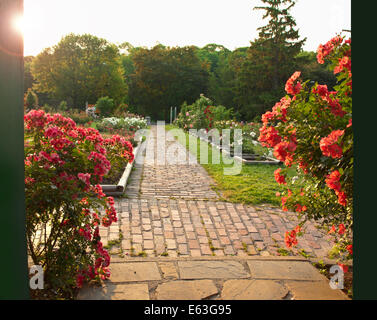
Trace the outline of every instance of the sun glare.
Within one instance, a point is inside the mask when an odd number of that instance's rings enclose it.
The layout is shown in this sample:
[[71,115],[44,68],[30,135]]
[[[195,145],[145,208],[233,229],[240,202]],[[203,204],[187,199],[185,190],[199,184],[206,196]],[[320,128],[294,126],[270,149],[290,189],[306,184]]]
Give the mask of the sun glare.
[[13,19],[13,27],[19,32],[23,35],[24,33],[24,16],[18,16]]

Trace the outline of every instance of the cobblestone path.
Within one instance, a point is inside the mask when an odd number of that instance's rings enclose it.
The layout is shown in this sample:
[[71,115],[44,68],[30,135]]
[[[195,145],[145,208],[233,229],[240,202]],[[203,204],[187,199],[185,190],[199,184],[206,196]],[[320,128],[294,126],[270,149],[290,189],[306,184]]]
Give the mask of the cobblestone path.
[[[223,256],[279,255],[286,249],[284,239],[285,232],[295,227],[297,223],[294,213],[285,212],[280,209],[267,206],[254,206],[224,202],[219,200],[219,196],[210,188],[214,182],[197,162],[195,157],[189,154],[183,146],[167,135],[166,139],[156,139],[157,126],[152,126],[150,135],[144,143],[145,150],[139,154],[129,181],[126,192],[126,198],[117,199],[118,223],[100,231],[104,244],[111,245],[111,253],[122,258],[137,256],[157,257],[161,256],[178,257]],[[302,250],[314,258],[325,257],[332,245],[331,238],[322,232],[313,223],[305,224],[306,234],[299,239],[299,245],[292,253],[297,254]],[[153,160],[166,156],[166,164],[158,164]],[[189,156],[191,164],[186,163]]]

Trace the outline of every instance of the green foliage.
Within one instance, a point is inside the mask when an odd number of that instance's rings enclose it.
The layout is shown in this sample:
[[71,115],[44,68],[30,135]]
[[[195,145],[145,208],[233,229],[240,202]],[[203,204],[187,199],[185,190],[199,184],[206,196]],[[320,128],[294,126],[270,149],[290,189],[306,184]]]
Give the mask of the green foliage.
[[309,52],[303,51],[296,56],[297,70],[301,70],[302,76],[306,79],[310,79],[310,83],[314,84],[315,82],[328,85],[329,90],[333,90],[333,89],[337,82],[336,77],[333,72],[329,68],[329,62],[326,61],[324,64],[318,64],[316,57],[316,52]]
[[54,107],[47,104],[45,104],[40,108],[43,110],[48,113],[53,112],[55,111]]
[[59,43],[51,48],[44,49],[38,56],[34,58],[31,67],[31,72],[36,81],[34,88],[39,92],[47,93],[51,97],[58,100],[67,100],[74,108],[85,109],[85,102],[93,103],[100,97],[107,95],[114,99],[118,103],[122,102],[127,92],[127,89],[123,77],[124,72],[119,57],[119,49],[114,45],[109,43],[105,40],[88,34],[80,35],[69,34],[61,39]]
[[68,110],[68,106],[66,101],[61,101],[61,102],[58,107],[58,110],[61,111],[66,111]]
[[[221,105],[217,106],[212,106],[212,101],[208,98],[201,94],[199,98],[193,104],[189,105],[185,102],[181,105],[181,111],[178,115],[176,120],[176,124],[181,128],[188,130],[191,128],[196,129],[203,129],[211,127],[210,123],[213,123],[217,121],[233,119],[233,111],[231,108],[227,108]],[[206,114],[206,108],[209,113]]]
[[97,100],[96,105],[96,109],[100,114],[101,117],[108,117],[112,115],[114,113],[116,105],[115,106],[114,100],[106,96],[107,97],[102,97]]
[[114,116],[119,117],[119,118],[126,117],[127,112],[128,114],[128,109],[129,109],[127,104],[123,103],[119,104],[116,108],[114,112]]
[[229,130],[230,136],[230,143],[233,147],[234,139],[234,130],[237,129],[242,130],[242,148],[243,152],[262,156],[263,155],[267,155],[272,156],[269,149],[261,146],[258,141],[260,124],[252,122],[237,122],[234,118],[234,114],[233,109],[228,109],[223,106],[213,106],[211,100],[202,95],[191,106],[184,102],[181,107],[181,111],[174,123],[176,125],[186,131],[193,129],[199,130],[202,129],[217,129],[221,136],[224,129]]
[[85,111],[75,110],[77,109],[70,109],[72,110],[62,111],[61,113],[63,116],[71,118],[75,123],[79,125],[83,125],[90,124],[93,120],[93,118],[87,115]]
[[291,254],[291,252],[283,248],[278,248],[277,251],[280,256],[290,256]]
[[29,88],[26,93],[25,96],[24,101],[25,99],[25,107],[28,109],[38,109],[38,98],[34,91]]
[[219,106],[215,106],[211,111],[212,111],[213,121],[218,121],[232,119],[234,118],[233,113],[233,109],[231,108],[227,108],[221,105],[217,105]]
[[34,58],[33,56],[28,56],[24,57],[24,90],[25,92],[32,88],[35,81],[31,73],[31,65]]
[[171,106],[179,106],[185,101],[192,103],[195,98],[202,92],[206,92],[208,79],[208,65],[200,61],[196,53],[195,47],[165,47],[161,45],[157,45],[151,49],[140,48],[132,50],[132,59],[135,67],[134,72],[129,77],[129,104],[135,106],[138,114],[148,115],[155,119],[162,119],[169,120],[169,111]]
[[243,117],[251,119],[256,115],[261,114],[283,95],[284,84],[286,80],[295,70],[295,57],[300,51],[305,39],[299,40],[299,32],[295,29],[296,24],[293,18],[289,13],[290,9],[294,6],[295,1],[291,0],[261,0],[266,6],[259,7],[255,7],[256,10],[264,10],[264,14],[263,19],[269,19],[267,25],[259,28],[259,38],[252,42],[246,57],[237,73],[237,80],[235,86],[237,109]]
[[181,128],[185,130],[194,129],[200,130],[201,129],[209,128],[209,124],[210,122],[206,115],[205,111],[208,106],[213,110],[212,101],[208,98],[201,94],[200,93],[200,97],[193,104],[189,105],[185,102],[181,105],[181,111],[178,116],[175,123]]

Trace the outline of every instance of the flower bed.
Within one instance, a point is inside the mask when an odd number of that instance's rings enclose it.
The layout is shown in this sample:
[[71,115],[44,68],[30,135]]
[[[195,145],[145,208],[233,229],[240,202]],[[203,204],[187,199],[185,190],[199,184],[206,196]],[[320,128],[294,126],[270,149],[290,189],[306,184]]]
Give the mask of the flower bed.
[[[134,160],[130,161],[124,161],[122,166],[121,166],[103,179],[101,186],[104,193],[108,196],[119,196],[123,195],[126,188],[126,185],[134,163]],[[132,154],[132,158],[134,159],[137,157],[140,146],[141,140],[139,140],[135,148],[133,148]]]
[[140,117],[135,117],[129,118],[131,117],[122,118],[112,117],[108,117],[110,118],[105,118],[100,121],[96,123],[97,128],[101,133],[101,131],[118,130],[122,129],[131,132],[135,132],[140,129],[146,128],[147,126],[147,122],[144,118]]
[[[211,100],[201,94],[200,98],[191,105],[182,104],[180,113],[175,121],[175,125],[186,131],[190,131],[192,129],[201,130],[205,129],[209,134],[211,129],[217,129],[222,141],[224,130],[228,131],[229,135],[229,150],[227,150],[220,145],[217,147],[232,156],[234,155],[233,146],[234,148],[234,133],[236,129],[241,130],[242,134],[241,140],[236,143],[242,143],[242,158],[235,157],[247,164],[276,164],[281,163],[273,157],[271,149],[262,146],[258,140],[261,124],[250,122],[238,122],[233,119],[233,111],[222,106],[213,106]],[[211,134],[207,137],[199,137],[213,145]]]
[[[99,233],[99,226],[109,227],[112,223],[117,221],[114,199],[105,195],[100,185],[112,166],[115,167],[123,165],[124,161],[133,161],[132,145],[123,138],[116,136],[104,139],[96,129],[78,127],[74,121],[59,114],[50,115],[41,110],[31,110],[25,117],[25,186],[27,241],[29,254],[35,265],[41,265],[44,271],[45,289],[59,297],[72,297],[75,288],[81,287],[84,281],[105,279],[110,277],[109,269],[110,257],[107,251],[103,247]],[[40,237],[41,230],[45,231],[42,238]]]
[[128,164],[133,162],[134,158],[133,148],[132,144],[123,137],[117,135],[113,135],[113,136],[104,140],[106,148],[109,152],[109,159],[112,165],[108,173],[103,178],[102,183],[105,184],[117,184],[121,177],[125,168]]
[[234,152],[233,144],[232,142],[229,148],[224,148],[221,144],[217,144],[212,141],[211,136],[208,137],[198,134],[189,131],[190,134],[210,144],[218,149],[222,151],[222,153],[234,158],[239,161],[241,161],[246,164],[281,164],[281,161],[278,160],[274,158],[268,154],[264,154],[262,155],[254,153],[245,153],[243,150],[241,156],[235,155]]

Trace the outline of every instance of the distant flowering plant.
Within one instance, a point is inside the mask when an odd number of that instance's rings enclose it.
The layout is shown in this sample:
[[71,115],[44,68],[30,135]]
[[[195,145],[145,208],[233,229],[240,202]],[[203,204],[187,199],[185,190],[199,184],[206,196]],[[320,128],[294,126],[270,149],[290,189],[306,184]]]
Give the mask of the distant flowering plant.
[[[311,87],[309,81],[302,82],[300,72],[296,71],[286,83],[285,89],[288,95],[284,97],[269,111],[262,116],[263,125],[260,129],[259,141],[265,146],[273,149],[274,156],[285,164],[287,168],[295,167],[297,171],[296,179],[288,178],[287,169],[276,169],[275,178],[279,184],[287,184],[288,192],[281,195],[283,209],[296,211],[301,220],[300,227],[304,224],[306,220],[313,219],[319,220],[328,228],[340,227],[340,232],[336,242],[343,244],[341,250],[348,258],[352,253],[352,226],[353,182],[353,142],[352,119],[352,84],[351,61],[351,41],[340,36],[336,36],[324,45],[320,45],[317,52],[318,63],[323,64],[325,60],[329,60],[331,69],[337,76],[337,85],[331,90],[325,85],[316,83]],[[290,247],[297,245],[296,237],[298,234],[297,229],[286,233],[286,245]],[[305,186],[301,189],[292,187],[296,183]]]
[[107,118],[103,118],[100,123],[99,121],[97,124],[97,128],[101,131],[108,131],[108,129],[122,129],[127,130],[131,132],[135,132],[140,129],[146,128],[147,126],[147,122],[144,118],[138,117],[131,117],[121,118],[113,117],[109,117]]
[[71,291],[73,287],[81,287],[84,281],[109,278],[110,274],[108,267],[110,263],[110,256],[103,247],[99,231],[100,226],[108,227],[118,219],[113,198],[105,196],[99,184],[111,168],[111,160],[114,155],[114,150],[128,161],[132,161],[132,145],[118,137],[104,139],[96,129],[76,126],[74,121],[59,114],[50,115],[41,110],[33,110],[24,116],[25,144],[25,186],[28,250],[34,264],[43,266],[46,286],[59,294],[64,294]]
[[175,124],[181,128],[187,131],[190,129],[198,129],[196,130],[204,129],[209,130],[212,125],[211,124],[214,119],[212,114],[214,109],[213,102],[202,94],[200,96],[193,104],[189,105],[185,102],[181,105],[180,112],[175,120]]

